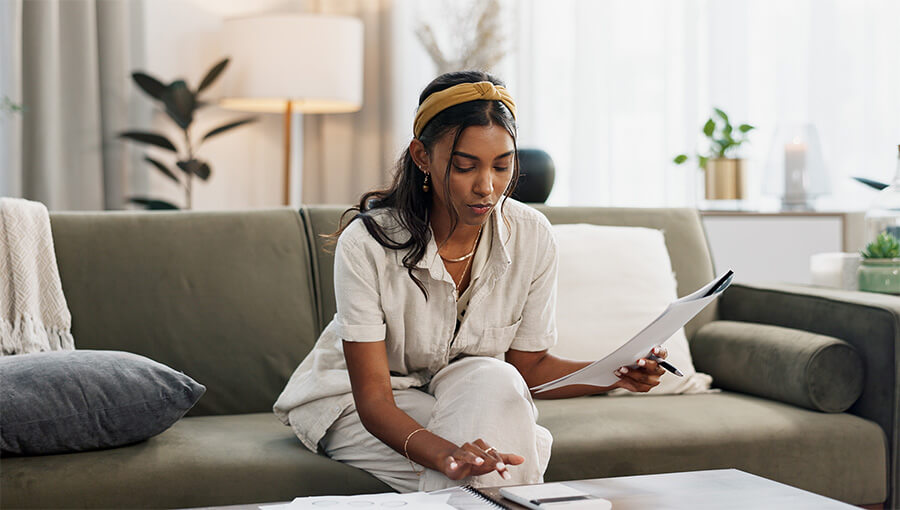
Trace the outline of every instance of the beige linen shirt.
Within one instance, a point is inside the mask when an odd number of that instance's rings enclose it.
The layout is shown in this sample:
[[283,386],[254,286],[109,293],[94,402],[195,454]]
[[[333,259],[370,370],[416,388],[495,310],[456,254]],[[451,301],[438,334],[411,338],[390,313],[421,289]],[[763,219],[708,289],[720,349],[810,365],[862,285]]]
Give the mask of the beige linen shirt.
[[[557,246],[547,219],[534,209],[512,199],[507,199],[492,212],[489,254],[480,275],[470,286],[470,300],[458,332],[454,335],[457,318],[457,290],[439,255],[433,234],[426,248],[426,253],[413,270],[428,292],[427,300],[401,263],[405,251],[384,248],[369,234],[361,220],[354,220],[340,236],[335,250],[334,273],[336,314],[320,336],[314,348],[298,367],[272,408],[282,422],[289,425],[307,448],[317,452],[319,441],[334,422],[353,401],[349,376],[342,349],[342,341],[385,341],[392,388],[396,390],[425,386],[438,371],[461,356],[487,356],[501,358],[507,350],[538,351],[550,348],[556,343]],[[406,236],[390,210],[381,210],[373,216],[395,241],[404,241]]]

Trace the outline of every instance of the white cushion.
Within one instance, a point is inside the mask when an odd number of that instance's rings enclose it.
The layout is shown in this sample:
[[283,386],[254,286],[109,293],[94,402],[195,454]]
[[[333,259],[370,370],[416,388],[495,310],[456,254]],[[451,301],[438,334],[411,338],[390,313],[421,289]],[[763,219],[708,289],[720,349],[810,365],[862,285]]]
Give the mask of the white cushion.
[[[549,351],[559,357],[581,360],[597,360],[610,353],[641,330],[654,319],[673,301],[677,300],[676,283],[662,231],[647,228],[604,226],[582,224],[561,224],[553,226],[559,245],[559,278],[557,312],[558,344]],[[671,394],[708,392],[712,378],[708,375],[695,372],[686,337],[682,328],[662,345],[668,350],[668,360],[685,374],[682,378],[668,372],[661,377],[660,384],[647,393],[633,393],[623,389],[614,390],[609,394]]]

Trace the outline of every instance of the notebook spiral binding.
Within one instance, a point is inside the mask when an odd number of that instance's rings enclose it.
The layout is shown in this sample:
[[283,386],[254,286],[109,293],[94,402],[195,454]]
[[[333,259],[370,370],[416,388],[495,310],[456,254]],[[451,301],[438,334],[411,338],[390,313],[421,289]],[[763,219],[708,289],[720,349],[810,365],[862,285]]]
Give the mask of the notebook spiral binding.
[[501,509],[506,510],[513,510],[512,508],[492,498],[483,492],[476,488],[469,485],[465,485],[460,488],[465,491],[471,495],[485,502],[492,507]]

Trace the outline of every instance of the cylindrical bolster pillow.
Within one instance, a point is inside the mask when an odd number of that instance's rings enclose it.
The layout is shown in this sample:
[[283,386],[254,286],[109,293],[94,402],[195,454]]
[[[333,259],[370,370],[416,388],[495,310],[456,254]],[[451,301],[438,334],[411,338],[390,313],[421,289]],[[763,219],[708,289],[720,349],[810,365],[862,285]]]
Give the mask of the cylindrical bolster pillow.
[[761,324],[727,321],[713,321],[702,327],[691,341],[691,353],[696,370],[712,375],[716,387],[769,398],[815,410],[830,412],[842,412],[851,406],[862,393],[864,381],[863,362],[853,346],[840,339],[799,330]]

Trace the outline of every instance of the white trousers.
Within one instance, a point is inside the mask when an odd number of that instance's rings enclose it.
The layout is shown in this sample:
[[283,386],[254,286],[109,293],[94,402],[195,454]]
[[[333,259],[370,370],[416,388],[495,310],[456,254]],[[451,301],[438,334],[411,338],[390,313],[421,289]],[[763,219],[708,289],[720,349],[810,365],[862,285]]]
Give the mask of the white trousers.
[[[354,406],[350,407],[329,429],[320,444],[329,457],[367,471],[400,492],[427,491],[467,484],[477,487],[541,483],[550,457],[552,438],[548,430],[536,424],[537,412],[525,382],[517,370],[506,362],[490,357],[468,357],[453,362],[435,375],[425,392],[417,389],[393,390],[397,406],[433,433],[459,445],[480,438],[503,453],[514,453],[525,457],[524,464],[508,467],[512,480],[505,480],[495,472],[456,481],[448,479],[443,473],[428,469],[421,476],[417,476],[407,459],[368,432],[362,424]],[[415,463],[416,470],[421,471],[423,467]]]

